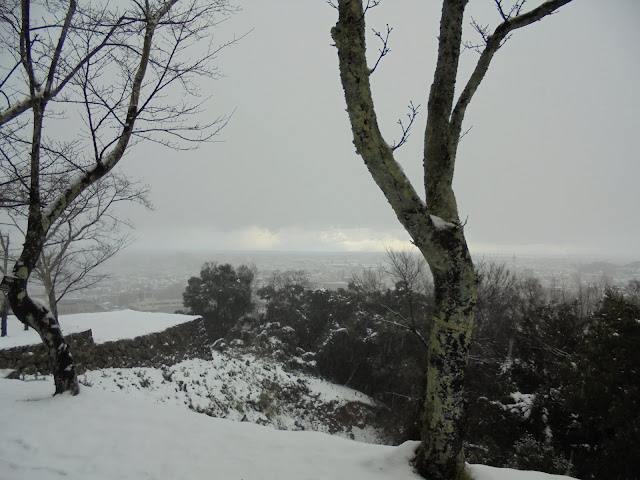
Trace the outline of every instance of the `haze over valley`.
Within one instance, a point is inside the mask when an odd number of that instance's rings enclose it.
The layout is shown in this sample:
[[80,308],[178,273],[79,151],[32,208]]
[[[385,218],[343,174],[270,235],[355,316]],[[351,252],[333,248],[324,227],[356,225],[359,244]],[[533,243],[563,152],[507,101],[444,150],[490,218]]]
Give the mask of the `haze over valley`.
[[[276,271],[303,270],[315,288],[335,289],[347,287],[353,276],[362,274],[363,269],[377,269],[385,264],[386,252],[288,252],[266,251],[152,252],[142,252],[131,249],[120,253],[101,269],[108,277],[92,288],[63,299],[60,306],[61,313],[72,313],[106,311],[128,308],[144,311],[173,312],[184,309],[182,302],[182,294],[190,277],[199,275],[202,265],[208,261],[223,263],[254,265],[257,269],[256,285],[260,286]],[[477,255],[474,260],[502,264],[514,273],[539,279],[544,287],[573,291],[579,284],[624,287],[629,281],[640,278],[640,260],[635,258],[613,257],[561,256],[552,257],[517,255],[494,255]]]

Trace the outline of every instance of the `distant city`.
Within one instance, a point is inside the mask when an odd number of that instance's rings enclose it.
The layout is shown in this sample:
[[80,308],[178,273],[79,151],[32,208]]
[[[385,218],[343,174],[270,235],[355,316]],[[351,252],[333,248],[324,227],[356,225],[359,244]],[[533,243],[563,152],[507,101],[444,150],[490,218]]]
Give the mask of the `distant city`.
[[[145,252],[123,251],[102,268],[110,276],[95,287],[79,292],[73,297],[65,297],[59,306],[61,314],[128,309],[146,311],[173,312],[184,309],[182,302],[182,294],[190,277],[199,275],[202,265],[208,261],[237,265],[246,264],[254,265],[257,269],[256,284],[263,284],[275,271],[304,270],[315,287],[333,289],[346,288],[353,276],[361,274],[363,269],[377,268],[385,263],[386,256],[385,252],[288,252],[254,251],[170,252]],[[486,255],[475,258],[504,264],[512,272],[529,277],[537,277],[545,287],[575,288],[579,284],[605,284],[621,287],[634,279],[640,279],[640,261],[636,259],[609,259],[598,257],[566,256],[551,257]]]

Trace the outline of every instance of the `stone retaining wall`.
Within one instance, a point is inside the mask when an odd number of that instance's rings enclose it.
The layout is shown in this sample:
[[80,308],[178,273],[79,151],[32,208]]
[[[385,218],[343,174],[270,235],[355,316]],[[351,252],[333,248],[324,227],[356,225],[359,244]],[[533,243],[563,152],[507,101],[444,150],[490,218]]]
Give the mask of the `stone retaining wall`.
[[[79,375],[87,370],[112,367],[123,368],[146,366],[172,365],[188,358],[211,358],[203,318],[195,320],[171,327],[163,331],[134,338],[96,344],[93,339],[91,330],[74,334],[67,335],[66,339],[70,346]],[[0,350],[0,368],[14,369],[20,374],[25,373],[32,374],[36,373],[45,374],[50,373],[49,361],[43,344],[37,344]]]

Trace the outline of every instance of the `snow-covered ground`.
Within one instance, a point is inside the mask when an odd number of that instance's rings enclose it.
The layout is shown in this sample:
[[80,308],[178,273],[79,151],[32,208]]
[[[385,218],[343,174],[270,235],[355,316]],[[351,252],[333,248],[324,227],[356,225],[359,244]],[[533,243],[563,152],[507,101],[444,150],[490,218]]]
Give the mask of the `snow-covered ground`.
[[[75,397],[66,395],[51,397],[51,381],[26,381],[1,379],[0,384],[0,477],[4,480],[109,480],[172,479],[207,480],[312,480],[399,480],[420,479],[409,464],[418,442],[409,442],[396,447],[360,443],[321,433],[280,431],[245,422],[236,422],[202,415],[174,405],[160,404],[123,392],[108,392],[95,388],[83,388],[81,394]],[[469,468],[475,480],[557,480],[569,478],[533,472],[523,472],[473,465]]]
[[[105,369],[81,375],[82,393],[75,397],[64,395],[52,397],[53,385],[50,376],[26,381],[0,379],[0,480],[66,480],[157,479],[302,480],[306,479],[331,480],[420,479],[409,464],[418,443],[412,441],[396,447],[373,444],[378,433],[372,426],[356,422],[351,431],[339,430],[330,418],[340,412],[358,420],[361,413],[358,406],[372,406],[372,400],[359,392],[286,370],[278,363],[231,350],[213,353],[212,361],[190,360],[165,368]],[[127,338],[162,330],[196,317],[126,311],[95,314],[70,315],[60,319],[66,334],[91,328],[98,342]],[[470,465],[474,480],[557,480],[570,478],[539,473]],[[37,337],[17,343],[17,337],[24,338],[19,325],[9,324],[10,341],[20,344],[37,343]],[[322,430],[362,440],[358,442],[319,432],[277,430],[272,427],[294,430]],[[0,348],[9,348],[5,338]],[[199,414],[194,411],[204,412],[220,418]]]
[[[155,332],[162,331],[173,326],[187,322],[197,318],[199,316],[162,313],[155,313],[130,310],[76,314],[68,315],[61,315],[59,321],[62,331],[66,335],[91,329],[94,341],[100,343],[127,338],[133,338]],[[8,337],[0,337],[0,350],[13,347],[41,343],[40,337],[32,328],[25,332],[23,325],[13,316],[9,316],[7,324]]]

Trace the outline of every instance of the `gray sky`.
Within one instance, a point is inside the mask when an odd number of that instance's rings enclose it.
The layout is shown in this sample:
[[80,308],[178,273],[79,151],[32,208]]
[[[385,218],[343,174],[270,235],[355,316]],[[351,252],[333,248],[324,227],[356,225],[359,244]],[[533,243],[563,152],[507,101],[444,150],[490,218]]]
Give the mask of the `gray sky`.
[[[367,250],[406,245],[408,238],[354,150],[338,74],[337,55],[329,34],[338,14],[322,0],[242,0],[242,12],[225,23],[218,34],[220,40],[255,29],[237,45],[221,53],[218,63],[226,77],[211,84],[213,99],[208,105],[211,117],[237,108],[232,120],[219,138],[225,142],[205,144],[195,152],[176,152],[149,145],[137,147],[122,163],[125,171],[151,185],[155,212],[134,211],[129,214],[137,224],[135,249],[186,249]],[[497,54],[467,113],[466,128],[473,127],[460,145],[454,185],[462,218],[468,218],[466,234],[474,253],[621,254],[640,256],[639,188],[640,79],[640,3],[636,0],[576,0],[551,17],[518,31]],[[391,51],[373,75],[374,98],[383,133],[390,144],[401,135],[396,120],[406,115],[408,101],[423,105],[408,144],[397,151],[398,158],[418,190],[422,191],[422,153],[426,102],[435,60],[440,1],[385,0],[368,15],[368,27],[380,29],[392,25]],[[472,0],[467,11],[467,24],[472,15],[480,24],[498,25],[493,0]],[[462,58],[462,75],[468,74],[478,55],[468,50]],[[379,45],[372,40],[368,43],[372,60]],[[468,28],[467,39],[474,40],[473,32]]]

